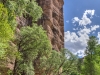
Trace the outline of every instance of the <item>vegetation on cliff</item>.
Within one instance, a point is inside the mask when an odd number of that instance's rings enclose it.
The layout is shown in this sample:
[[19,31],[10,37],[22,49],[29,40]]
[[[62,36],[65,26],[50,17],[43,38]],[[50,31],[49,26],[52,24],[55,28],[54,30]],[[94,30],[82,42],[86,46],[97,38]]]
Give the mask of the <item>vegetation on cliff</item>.
[[[56,50],[52,50],[51,43],[50,45],[50,41],[48,38],[46,34],[46,31],[40,26],[34,23],[41,17],[42,13],[42,10],[35,1],[36,0],[11,0],[3,1],[5,0],[0,0],[0,20],[1,18],[0,25],[0,39],[1,43],[0,44],[1,49],[0,50],[0,73],[3,75],[35,75],[33,74],[46,75],[50,74],[59,75],[66,74],[68,70],[69,71],[71,71],[70,66],[75,61],[72,60],[75,60],[72,54],[67,50],[61,50],[61,52],[57,52]],[[18,17],[31,18],[32,22],[32,25],[25,25],[23,28],[23,25],[20,29],[20,33],[16,33],[17,22],[16,18]],[[8,66],[8,63],[12,63],[11,60],[12,60],[15,62],[11,65],[14,65],[14,67],[10,72],[9,68],[12,66]],[[71,60],[68,60],[68,58],[71,58]],[[69,66],[66,66],[66,64],[69,64]],[[65,56],[68,55],[68,57]],[[9,60],[11,61],[8,61]],[[71,64],[70,63],[71,61]],[[67,70],[66,69],[67,67]]]
[[[92,36],[90,38],[87,43],[87,46],[85,54],[86,56],[83,58],[78,58],[69,51],[70,50],[65,49],[61,49],[60,53],[55,50],[52,50],[51,42],[50,41],[47,36],[46,31],[42,28],[41,24],[40,26],[36,24],[36,21],[41,17],[42,13],[42,8],[38,6],[38,5],[35,0],[0,0],[0,74],[3,75],[99,75],[100,73],[99,71],[100,67],[99,68],[100,64],[100,46],[97,42],[96,37]],[[30,20],[33,22],[31,23],[27,23],[27,25],[23,26],[23,25],[18,29],[20,29],[18,34],[16,31],[18,24],[16,18],[18,18],[19,17],[23,17],[27,20],[29,21]],[[9,65],[10,62],[10,67]],[[14,66],[11,66],[12,65]]]
[[13,34],[13,30],[12,30],[8,20],[9,15],[8,14],[7,10],[4,6],[4,5],[0,3],[0,57],[1,59],[4,55],[6,51],[4,49],[8,48],[7,47],[7,42],[12,38]]

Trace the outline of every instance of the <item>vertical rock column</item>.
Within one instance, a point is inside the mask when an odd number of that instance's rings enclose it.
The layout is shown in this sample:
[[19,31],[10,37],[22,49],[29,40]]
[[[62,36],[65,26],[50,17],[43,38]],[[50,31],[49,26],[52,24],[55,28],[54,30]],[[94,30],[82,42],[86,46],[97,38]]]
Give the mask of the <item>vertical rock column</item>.
[[62,48],[64,48],[64,30],[63,26],[64,28],[63,17],[63,0],[37,0],[38,4],[42,7],[43,11],[43,13],[42,17],[39,21],[38,24],[41,24],[43,27],[47,32],[48,38],[50,39],[52,46],[53,49],[58,51]]

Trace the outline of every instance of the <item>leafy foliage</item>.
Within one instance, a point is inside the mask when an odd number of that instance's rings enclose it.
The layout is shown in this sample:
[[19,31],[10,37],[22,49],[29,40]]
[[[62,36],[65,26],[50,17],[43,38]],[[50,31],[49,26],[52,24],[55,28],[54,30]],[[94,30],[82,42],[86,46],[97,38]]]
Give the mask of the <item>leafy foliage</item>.
[[58,73],[59,69],[59,65],[60,65],[62,61],[61,60],[61,56],[60,52],[58,52],[54,50],[52,50],[51,54],[48,58],[44,57],[41,57],[40,62],[41,62],[40,66],[39,66],[42,71],[43,67],[45,71],[44,72],[45,75],[47,74],[51,74],[52,73],[56,75],[55,72],[56,74],[56,70]]
[[85,54],[86,52],[85,60],[84,58],[83,70],[83,74],[86,75],[98,75],[99,73],[98,69],[99,70],[100,69],[99,64],[100,63],[97,63],[98,58],[98,54],[97,51],[99,51],[95,49],[98,49],[95,47],[99,47],[97,45],[97,41],[95,36],[91,36],[88,41],[87,44],[88,44]]
[[[32,62],[33,61],[39,56],[40,57],[44,56],[48,57],[49,53],[51,52],[51,48],[50,41],[49,41],[47,36],[46,33],[41,26],[33,25],[33,27],[30,27],[26,26],[28,27],[23,27],[21,30],[20,36],[18,44],[18,49],[21,54],[22,54],[21,58],[22,56],[22,60],[20,60],[20,63],[17,59],[16,62],[17,60],[17,65],[19,64],[19,66],[18,66],[14,66],[18,68],[16,69],[19,71],[16,72],[17,74],[18,75],[18,73],[20,73],[24,74],[25,73],[27,75],[31,75],[29,71],[32,71],[32,73],[34,69]],[[24,71],[24,73],[21,72]],[[32,74],[33,75],[33,73]]]
[[0,40],[1,42],[5,42],[11,39],[13,35],[13,30],[12,30],[10,25],[8,21],[8,13],[7,9],[3,6],[4,5],[0,3]]
[[3,75],[5,75],[8,69],[6,69],[8,68],[4,66],[8,64],[8,61],[7,61],[9,57],[8,55],[10,51],[10,54],[14,54],[13,55],[9,55],[12,57],[15,53],[13,49],[14,49],[14,47],[11,51],[9,43],[13,38],[14,34],[14,26],[11,24],[14,24],[15,19],[14,18],[14,14],[12,17],[12,12],[9,12],[7,8],[1,3],[0,4],[0,73]]
[[69,50],[63,49],[62,48],[61,52],[57,52],[56,50],[52,50],[52,51],[49,57],[48,58],[44,57],[42,57],[40,58],[40,62],[39,69],[41,69],[37,71],[41,71],[39,72],[43,74],[41,75],[49,75],[47,74],[51,75],[49,74],[58,75],[67,75],[65,74],[69,75],[73,72],[77,71],[74,69],[78,68],[74,65],[77,64],[75,62],[76,58],[75,57]]
[[7,50],[7,48],[9,45],[8,46],[8,41],[10,41],[13,37],[13,31],[11,27],[9,22],[8,21],[9,13],[8,15],[7,7],[6,9],[2,3],[0,3],[0,58],[4,57],[5,54]]
[[[0,64],[3,63],[4,58],[9,57],[10,59],[14,59],[13,58],[12,56],[16,57],[15,64],[13,72],[13,75],[33,75],[38,72],[42,75],[51,75],[49,74],[58,75],[89,75],[91,70],[93,70],[94,73],[90,75],[99,75],[100,73],[99,71],[100,67],[100,45],[96,45],[97,43],[96,38],[92,36],[88,42],[87,50],[86,51],[86,55],[81,67],[79,68],[82,69],[82,72],[78,71],[76,66],[80,64],[77,64],[77,59],[70,51],[65,49],[60,52],[58,52],[54,50],[52,50],[50,42],[47,37],[46,33],[41,26],[37,26],[37,25],[33,23],[35,22],[41,17],[42,13],[42,8],[38,6],[38,5],[35,0],[0,0],[1,4],[0,2],[0,39]],[[16,17],[22,17],[26,18],[26,19],[31,17],[33,25],[32,27],[26,26],[21,28],[21,30],[19,36],[17,37],[16,46],[9,45],[10,42],[13,37],[14,31],[16,27],[17,23],[16,21]],[[11,71],[9,71],[7,72],[11,73]],[[0,66],[1,68],[1,64]],[[91,69],[90,67],[91,65]]]
[[[7,0],[4,4],[9,10],[10,11],[14,12],[14,14],[18,16],[27,15],[27,14],[32,17],[33,17],[33,21],[37,21],[38,19],[39,18],[40,18],[42,14],[42,10],[41,7],[39,7],[37,3],[36,4],[35,0]],[[3,1],[2,0],[2,2],[3,2]]]
[[28,60],[29,58],[31,61],[31,57],[33,60],[33,56],[35,58],[38,54],[37,53],[41,54],[41,56],[46,55],[44,56],[48,56],[49,53],[51,49],[50,42],[48,39],[48,38],[45,31],[43,30],[42,26],[33,25],[33,27],[30,27],[26,26],[28,27],[23,27],[21,30],[20,36],[21,35],[19,43],[21,44],[17,44],[22,48],[19,48],[20,53],[21,52],[22,52],[26,53],[23,55],[27,54],[31,54],[28,56]]
[[[32,28],[28,27],[23,27],[21,31],[20,38],[18,41],[17,45],[15,46],[14,46],[11,44],[10,44],[12,41],[12,37],[13,39],[13,40],[18,37],[13,37],[14,31],[16,28],[17,23],[16,21],[16,17],[23,16],[24,16],[26,19],[28,15],[28,17],[32,17],[32,21],[34,22],[38,20],[41,16],[42,14],[42,10],[35,1],[36,0],[0,0],[0,63],[3,63],[2,59],[3,60],[5,61],[4,57],[5,58],[8,58],[12,60],[12,59],[16,57],[17,60],[14,62],[19,61],[21,62],[15,63],[16,64],[21,65],[17,67],[21,69],[20,70],[19,72],[17,71],[15,72],[21,73],[23,69],[24,70],[25,70],[27,75],[34,74],[33,71],[34,73],[33,69],[34,71],[32,60],[34,60],[37,56],[37,55],[41,54],[41,56],[48,56],[48,51],[52,50],[51,49],[51,47],[46,35],[45,30],[44,32],[42,27],[39,27],[35,25]],[[22,45],[21,47],[18,45]],[[30,41],[27,43],[25,42]],[[21,64],[24,63],[24,65]],[[23,44],[26,43],[25,45]],[[18,49],[19,51],[16,50]],[[41,52],[43,51],[44,53]],[[36,32],[37,30],[37,34]],[[40,34],[41,32],[41,36]],[[27,55],[28,53],[28,57]],[[0,66],[1,67],[2,64]],[[18,70],[17,68],[16,70]],[[25,37],[27,38],[24,38]],[[20,43],[21,42],[23,43]],[[19,48],[16,48],[17,47]],[[45,48],[42,48],[43,47]]]

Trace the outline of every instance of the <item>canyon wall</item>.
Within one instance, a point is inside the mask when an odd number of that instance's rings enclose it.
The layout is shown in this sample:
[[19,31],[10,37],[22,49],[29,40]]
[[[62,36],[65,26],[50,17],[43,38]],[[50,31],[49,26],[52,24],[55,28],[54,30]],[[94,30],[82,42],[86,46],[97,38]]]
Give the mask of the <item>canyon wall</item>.
[[[64,4],[63,0],[35,0],[38,2],[39,6],[41,6],[43,10],[43,14],[41,18],[38,22],[38,24],[43,26],[43,27],[47,32],[48,37],[51,42],[52,46],[52,49],[59,51],[60,51],[61,48],[64,48],[64,30],[63,26],[64,28],[63,17],[63,4]],[[16,17],[17,23],[18,24],[16,30],[16,34],[20,33],[20,28],[23,26],[27,25],[31,25],[32,23],[32,17],[26,17],[28,18],[20,17]],[[1,72],[2,70],[3,74],[4,75],[8,75],[6,74],[3,73],[6,73],[5,71],[9,69],[9,67],[12,71],[14,67],[14,62],[15,64],[14,60],[9,60],[7,66],[6,70],[5,69],[5,68],[0,70]],[[14,43],[16,44],[16,40]],[[36,74],[39,75],[41,74]]]
[[63,0],[35,0],[38,2],[39,6],[41,6],[43,10],[43,14],[41,18],[38,23],[40,26],[40,23],[47,32],[47,34],[50,40],[52,45],[52,49],[59,51],[61,48],[64,48],[64,30],[63,26],[64,28],[63,17],[63,4],[64,4]]

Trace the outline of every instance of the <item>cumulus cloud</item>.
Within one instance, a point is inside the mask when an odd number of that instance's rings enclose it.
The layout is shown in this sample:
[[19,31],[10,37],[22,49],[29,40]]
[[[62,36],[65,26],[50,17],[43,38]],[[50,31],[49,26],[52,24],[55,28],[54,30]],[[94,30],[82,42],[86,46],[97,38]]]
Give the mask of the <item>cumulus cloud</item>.
[[76,32],[73,32],[68,31],[64,33],[65,35],[65,39],[64,37],[65,43],[65,48],[69,49],[71,52],[75,54],[77,51],[82,50],[84,51],[86,46],[87,46],[87,40],[89,39],[89,35],[88,37],[87,33],[84,33],[78,32],[78,34],[74,33]]
[[98,43],[100,44],[100,32],[98,32],[97,38],[99,39]]
[[100,33],[99,31],[97,37],[100,38]]
[[84,27],[82,30],[81,28],[79,32],[78,30],[79,35],[82,34],[86,33],[84,34],[90,34],[91,31],[90,28]]
[[78,55],[79,58],[83,58],[85,55],[84,50],[80,50],[75,54]]
[[[93,18],[94,13],[95,15],[95,10],[86,10],[83,14],[82,18],[80,20],[78,17],[74,17],[72,20],[73,25],[74,23],[75,28],[72,29],[76,32],[69,32],[71,31],[64,32],[65,38],[64,36],[64,41],[65,45],[64,43],[65,48],[69,49],[73,54],[78,54],[79,58],[80,57],[86,56],[84,54],[85,49],[86,51],[87,42],[89,38],[89,34],[91,34],[95,33],[95,32],[99,27],[100,29],[100,25],[89,25],[92,23],[91,18]],[[100,42],[100,32],[98,32],[98,36],[97,36],[99,39],[99,44]],[[88,17],[89,14],[90,17]]]
[[[95,30],[100,27],[97,25],[93,25],[95,26],[91,26],[90,28],[87,28],[85,25],[82,29],[81,27],[77,32],[69,32],[71,31],[64,32],[65,38],[64,36],[65,44],[65,48],[69,49],[71,52],[75,54],[79,51],[81,51],[79,50],[85,51],[85,49],[87,45],[87,41],[89,38],[89,34],[92,32],[94,32],[94,30]],[[100,32],[98,32],[99,44],[100,42]],[[74,29],[74,28],[73,27],[73,29]],[[76,29],[75,28],[75,30],[76,30]]]
[[94,15],[95,11],[96,10],[86,10],[84,14],[87,14],[85,15],[89,14],[91,17],[89,18],[94,18],[92,16]]
[[99,25],[93,25],[95,26],[91,26],[91,31],[95,31],[96,29],[100,27]]
[[73,22],[71,23],[79,22],[79,18],[78,17],[74,17],[73,20]]
[[78,30],[78,28],[73,28],[73,30]]
[[[95,12],[95,10],[86,10],[83,14],[82,18],[80,20],[78,17],[74,17],[72,20],[72,23],[74,23],[78,22],[80,26],[84,26],[92,23],[92,21],[90,20],[94,14]],[[90,18],[87,17],[87,15],[90,15]]]
[[65,37],[65,43],[67,41],[76,42],[78,39],[78,37],[75,32],[72,32],[68,31],[64,33]]

